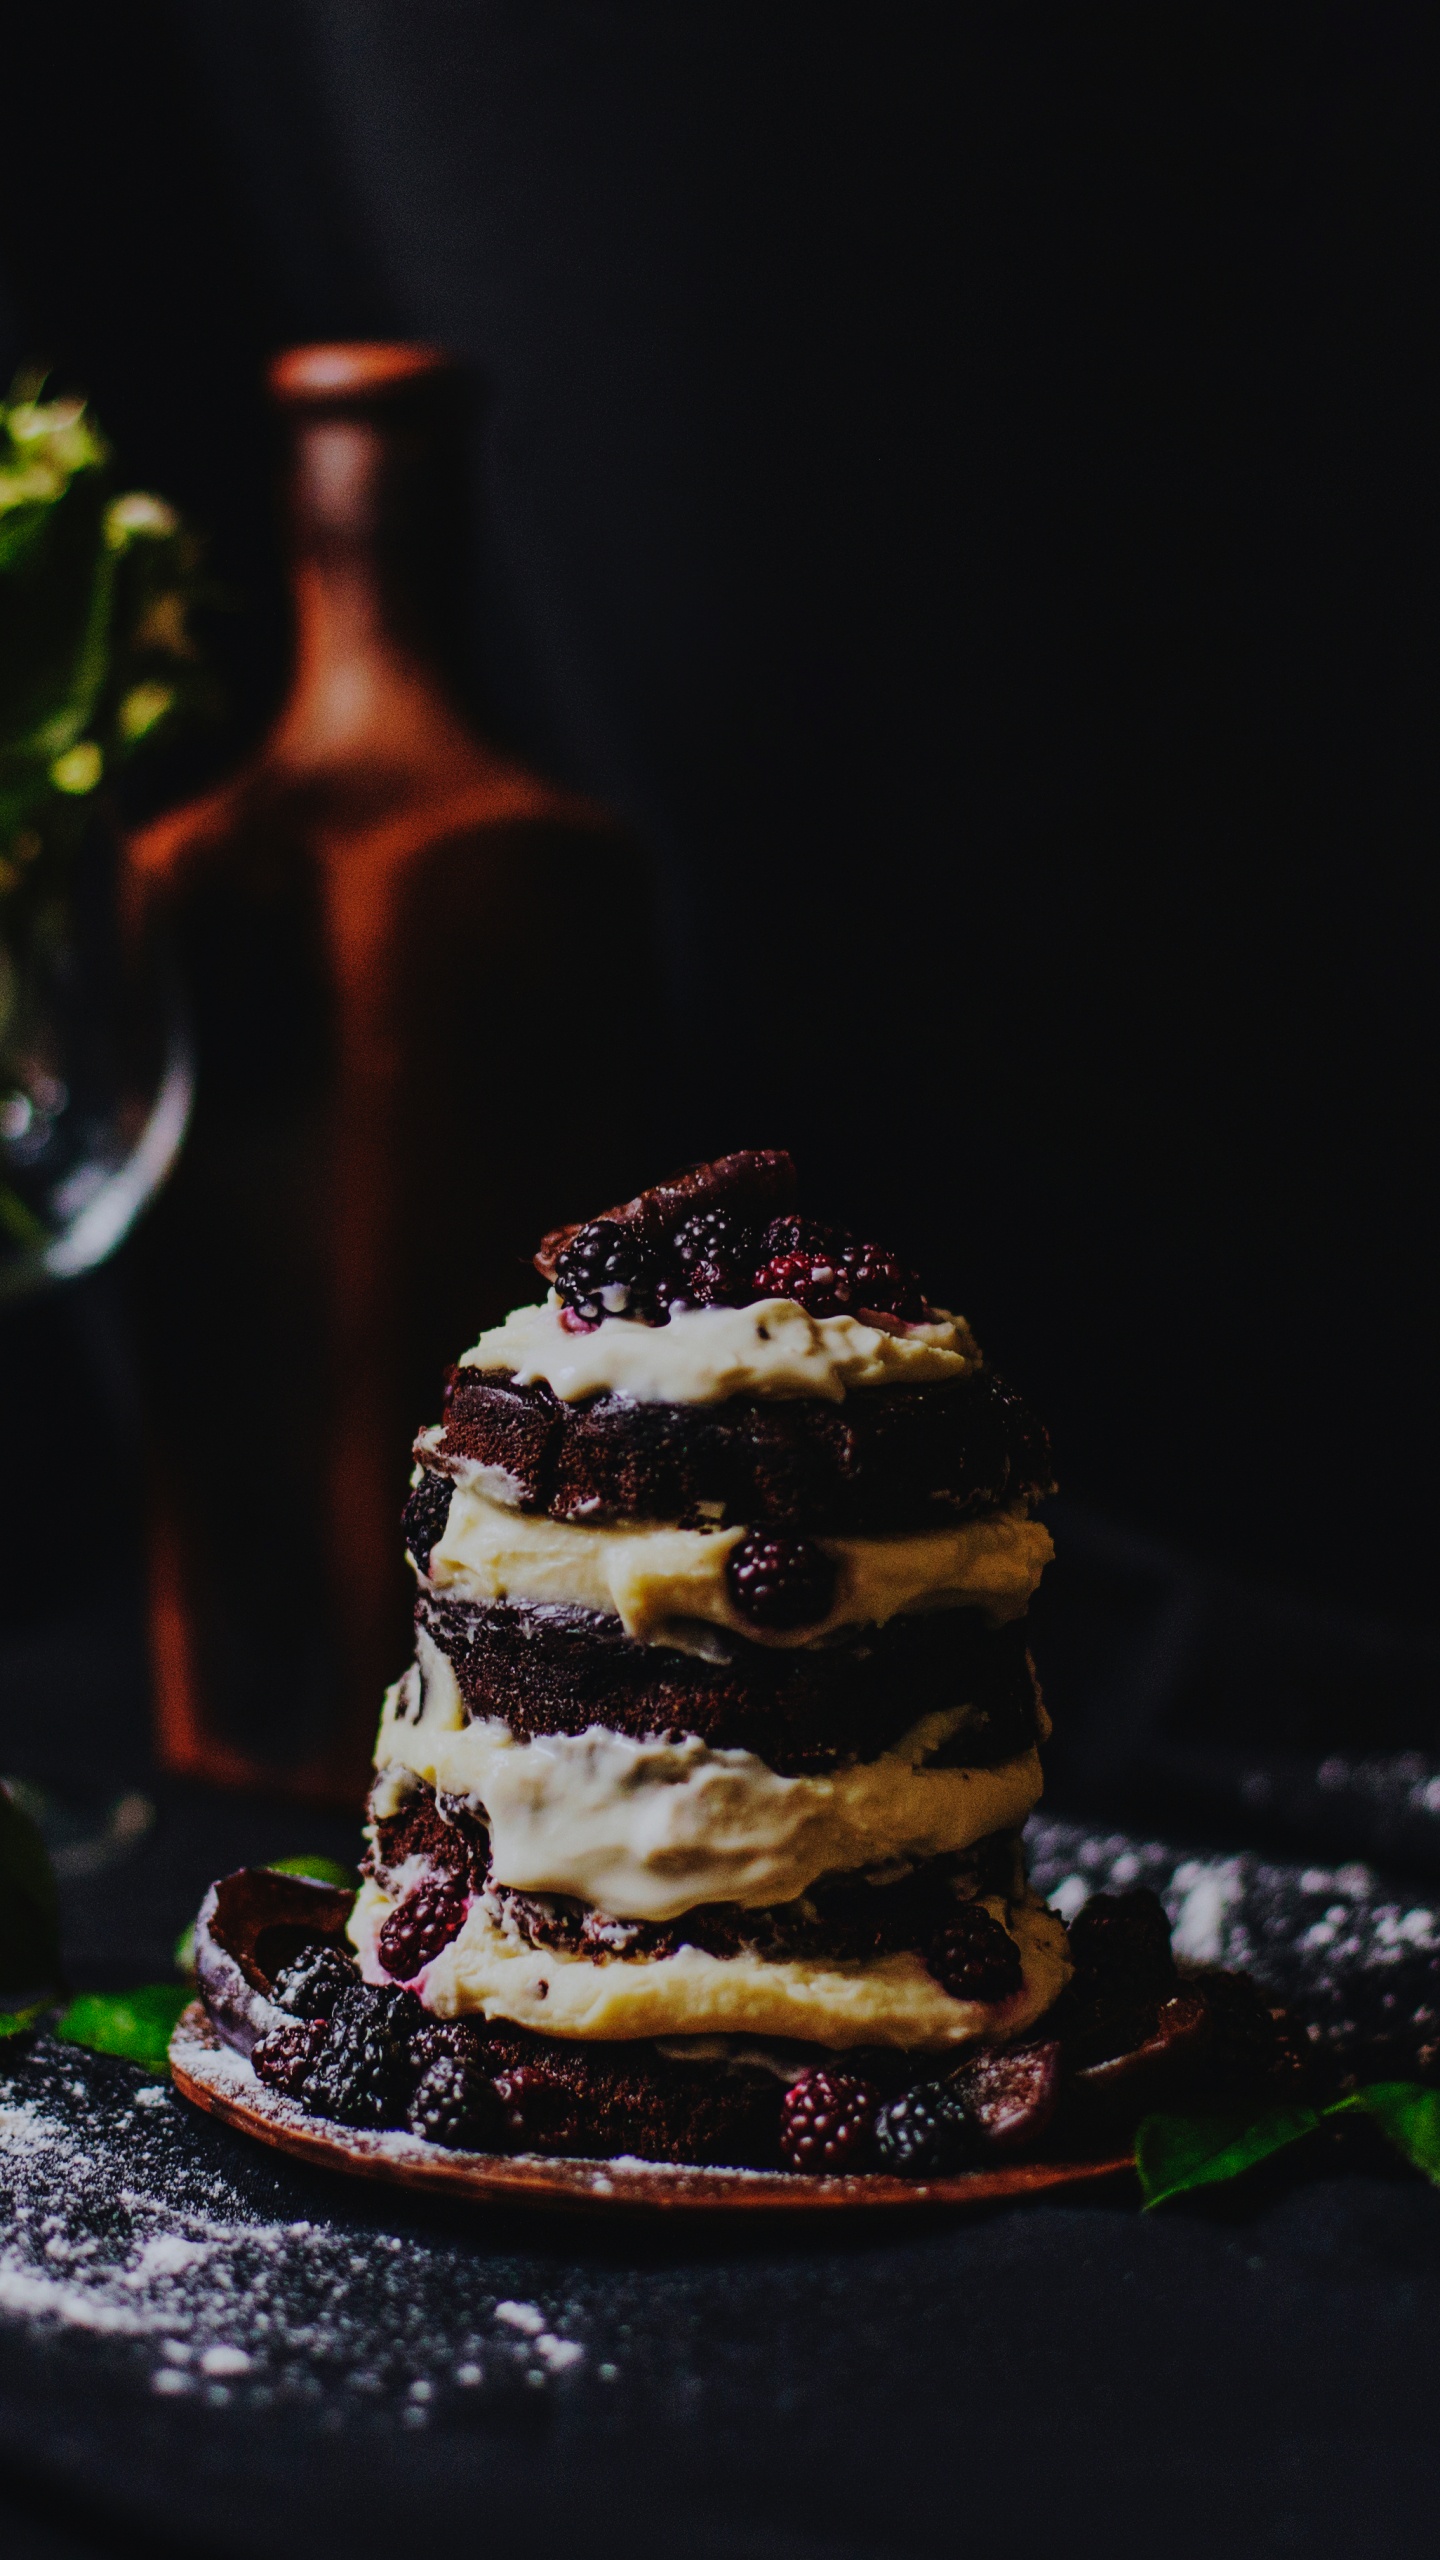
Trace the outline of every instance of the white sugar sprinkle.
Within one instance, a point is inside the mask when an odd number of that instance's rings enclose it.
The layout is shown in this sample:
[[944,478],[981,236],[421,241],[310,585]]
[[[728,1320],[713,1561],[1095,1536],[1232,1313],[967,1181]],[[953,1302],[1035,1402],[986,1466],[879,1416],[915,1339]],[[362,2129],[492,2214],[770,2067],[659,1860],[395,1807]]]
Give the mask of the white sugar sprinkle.
[[531,2337],[538,2337],[547,2327],[545,2316],[534,2304],[506,2300],[496,2303],[494,2317]]
[[[255,2146],[236,2146],[184,2106],[136,2084],[122,2065],[88,2056],[75,2082],[76,2057],[41,2040],[0,2067],[0,2324],[23,2323],[90,2338],[135,2361],[140,2378],[160,2400],[263,2407],[285,2400],[327,2410],[326,2423],[373,2422],[384,2412],[405,2428],[424,2427],[462,2392],[469,2403],[584,2374],[588,2350],[568,2332],[573,2312],[561,2299],[496,2298],[483,2248],[469,2255],[414,2229],[377,2228],[367,2203],[337,2192],[334,2220],[280,2219],[290,2172]],[[224,2066],[249,2075],[233,2055]]]

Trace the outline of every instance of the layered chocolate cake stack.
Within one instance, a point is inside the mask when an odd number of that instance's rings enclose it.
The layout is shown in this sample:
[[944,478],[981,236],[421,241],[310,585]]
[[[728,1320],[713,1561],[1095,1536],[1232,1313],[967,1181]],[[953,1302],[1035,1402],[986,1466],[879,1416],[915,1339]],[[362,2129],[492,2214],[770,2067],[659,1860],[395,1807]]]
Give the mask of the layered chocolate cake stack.
[[[441,1424],[421,1434],[405,1530],[418,1581],[415,1662],[386,1698],[376,1751],[365,1881],[348,1921],[355,1957],[317,1942],[279,1968],[253,2057],[260,2078],[342,2123],[399,2124],[453,2145],[803,2169],[933,2169],[1044,2131],[1065,2077],[1056,2019],[1092,2036],[1105,2002],[1077,1985],[1063,1925],[1028,1891],[1019,1835],[1041,1789],[1039,1747],[1048,1729],[1026,1645],[1025,1613],[1051,1549],[1032,1508],[1051,1483],[1045,1434],[985,1364],[963,1321],[935,1308],[893,1253],[801,1214],[787,1156],[746,1152],[700,1168],[545,1242],[535,1258],[550,1294],[481,1338],[452,1372]],[[1100,1950],[1129,2007],[1109,2046],[1147,2036],[1177,1987],[1159,1907],[1093,1912],[1081,1976]]]

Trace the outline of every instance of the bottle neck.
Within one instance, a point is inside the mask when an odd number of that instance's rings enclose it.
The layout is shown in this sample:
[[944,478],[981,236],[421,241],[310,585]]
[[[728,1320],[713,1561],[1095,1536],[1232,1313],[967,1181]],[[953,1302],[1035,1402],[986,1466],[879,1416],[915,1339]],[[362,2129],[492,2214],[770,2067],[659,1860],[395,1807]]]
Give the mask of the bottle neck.
[[299,417],[294,425],[290,473],[291,583],[295,628],[293,681],[271,742],[270,755],[294,771],[325,775],[451,787],[479,762],[479,753],[453,708],[429,637],[434,601],[423,593],[421,539],[429,434],[362,412]]

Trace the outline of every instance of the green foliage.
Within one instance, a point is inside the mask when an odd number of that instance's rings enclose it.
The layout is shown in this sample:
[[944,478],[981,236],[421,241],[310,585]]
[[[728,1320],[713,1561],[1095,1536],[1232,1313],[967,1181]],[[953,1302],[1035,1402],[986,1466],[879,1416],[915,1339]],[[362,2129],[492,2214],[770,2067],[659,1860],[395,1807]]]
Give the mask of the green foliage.
[[352,1892],[358,1889],[360,1879],[356,1869],[323,1855],[302,1853],[266,1862],[269,1871],[308,1879],[343,1890]]
[[1136,2137],[1136,2163],[1145,2206],[1152,2207],[1175,2195],[1233,2179],[1266,2157],[1314,2130],[1321,2118],[1315,2108],[1302,2106],[1273,2108],[1257,2117],[1244,2110],[1192,2116],[1157,2114],[1143,2120]]
[[87,803],[101,782],[199,699],[200,677],[188,616],[197,595],[195,543],[170,505],[146,492],[113,493],[109,450],[82,402],[40,400],[38,382],[22,380],[0,406],[0,906],[46,874],[50,857],[74,844],[84,824]]
[[43,2020],[50,2004],[43,1999],[24,2007],[0,2012],[0,2041],[32,2032]]
[[1348,2112],[1363,2112],[1371,2118],[1388,2139],[1430,2182],[1440,2184],[1440,2091],[1402,2082],[1368,2084],[1324,2111],[1332,2116]]
[[56,1889],[48,1855],[36,1824],[0,1783],[0,1995],[31,1992],[57,1984],[59,1977],[59,1927]]
[[55,2024],[55,2033],[63,2040],[136,2062],[158,2071],[165,2070],[169,2043],[176,2022],[192,1996],[188,1988],[160,1983],[119,1995],[85,1994],[72,2001]]
[[1403,2156],[1433,2183],[1440,2184],[1440,2091],[1403,2081],[1365,2085],[1321,2108],[1305,2105],[1272,2108],[1255,2117],[1243,2111],[1191,2116],[1157,2114],[1143,2120],[1136,2138],[1136,2164],[1146,2209],[1173,2197],[1237,2178],[1263,2159],[1313,2133],[1324,2122],[1352,2114],[1365,2114]]

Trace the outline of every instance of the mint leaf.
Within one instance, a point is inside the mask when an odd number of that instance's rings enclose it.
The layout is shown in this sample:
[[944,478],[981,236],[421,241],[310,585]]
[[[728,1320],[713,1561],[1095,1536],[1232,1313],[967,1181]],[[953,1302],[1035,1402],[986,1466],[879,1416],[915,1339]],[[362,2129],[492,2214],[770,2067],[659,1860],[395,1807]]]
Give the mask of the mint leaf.
[[1191,2116],[1157,2114],[1144,2119],[1136,2136],[1136,2166],[1147,2210],[1174,2196],[1235,2178],[1263,2159],[1314,2130],[1322,2119],[1310,2105],[1271,2108],[1257,2117],[1243,2111]]
[[55,2032],[60,2039],[140,2063],[156,2071],[165,2069],[170,2038],[176,2022],[192,1996],[187,1987],[165,1984],[146,1986],[120,1995],[86,1994],[74,1999],[57,2022]]
[[1393,2145],[1433,2183],[1440,2184],[1440,2091],[1405,2082],[1385,2082],[1367,2085],[1326,2108],[1327,2117],[1347,2112],[1362,2112],[1370,2116]]
[[0,1994],[32,1991],[59,1981],[59,1929],[57,1893],[49,1859],[38,1827],[0,1783]]
[[359,1876],[355,1869],[321,1854],[302,1854],[266,1861],[267,1871],[308,1879],[346,1891],[358,1890]]

